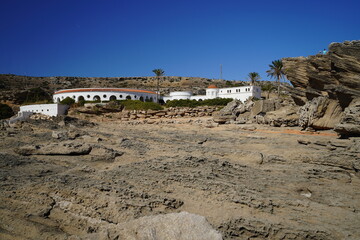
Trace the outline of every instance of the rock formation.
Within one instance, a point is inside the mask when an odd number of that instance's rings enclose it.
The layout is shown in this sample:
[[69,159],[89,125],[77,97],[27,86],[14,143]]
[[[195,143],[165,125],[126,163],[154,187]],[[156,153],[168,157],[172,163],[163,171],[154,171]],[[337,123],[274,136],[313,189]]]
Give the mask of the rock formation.
[[303,127],[304,129],[308,127],[312,127],[314,129],[332,129],[339,123],[341,118],[343,114],[343,111],[339,104],[336,100],[330,99],[326,97],[317,97],[307,102],[304,106],[300,107],[299,112],[299,126]]
[[349,106],[345,109],[342,119],[341,119],[339,124],[336,126],[334,130],[339,133],[342,137],[356,136],[360,136],[360,98],[358,98],[353,100]]
[[294,87],[288,89],[296,104],[300,105],[304,105],[307,101],[320,96],[326,96],[339,102],[340,106],[344,109],[349,105],[353,98],[360,97],[360,41],[349,41],[342,43],[334,43],[330,44],[328,54],[324,55],[318,55],[306,57],[286,58],[282,59],[288,80],[291,82]]
[[[324,55],[320,54],[313,56],[282,59],[288,80],[292,83],[293,87],[287,89],[290,93],[296,104],[302,106],[299,111],[299,125],[304,128],[311,127],[315,129],[332,129],[339,123],[343,116],[343,112],[355,98],[360,97],[360,41],[347,41],[343,43],[334,43],[330,44],[328,54]],[[351,127],[345,123],[346,119],[343,119],[343,124],[337,128],[339,133],[344,133],[352,135],[349,131],[356,130],[353,126],[356,121],[351,121]],[[354,111],[348,109],[348,113]]]

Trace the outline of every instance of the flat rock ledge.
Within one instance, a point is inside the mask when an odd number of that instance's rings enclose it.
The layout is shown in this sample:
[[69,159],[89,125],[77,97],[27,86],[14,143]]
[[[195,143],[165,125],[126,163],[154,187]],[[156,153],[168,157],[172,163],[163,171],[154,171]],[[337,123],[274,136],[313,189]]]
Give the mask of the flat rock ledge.
[[20,147],[15,149],[14,152],[20,155],[26,156],[31,155],[85,155],[90,153],[92,149],[91,145],[86,144],[82,144],[72,143],[63,142],[61,143],[52,143],[45,145],[28,145]]

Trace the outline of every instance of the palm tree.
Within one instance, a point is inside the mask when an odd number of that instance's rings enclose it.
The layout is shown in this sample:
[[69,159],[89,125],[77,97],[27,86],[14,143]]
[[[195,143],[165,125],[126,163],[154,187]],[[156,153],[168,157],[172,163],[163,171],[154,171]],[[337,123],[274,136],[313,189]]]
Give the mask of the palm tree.
[[283,64],[281,60],[276,60],[271,62],[273,63],[269,65],[270,69],[266,71],[268,75],[269,76],[276,79],[278,87],[278,98],[280,95],[280,80],[285,77],[284,69],[283,68]]
[[250,80],[250,84],[253,85],[255,85],[255,82],[259,80],[260,79],[261,79],[260,75],[256,72],[250,72],[248,75],[248,79]]
[[153,74],[154,72],[157,77],[157,102],[159,102],[159,86],[160,76],[163,76],[165,72],[164,71],[163,69],[155,69],[151,71],[153,72]]

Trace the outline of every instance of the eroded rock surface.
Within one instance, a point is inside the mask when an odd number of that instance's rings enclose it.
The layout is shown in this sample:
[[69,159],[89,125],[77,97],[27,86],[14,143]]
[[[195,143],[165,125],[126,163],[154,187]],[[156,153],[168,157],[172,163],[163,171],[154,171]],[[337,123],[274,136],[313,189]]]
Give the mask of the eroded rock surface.
[[[68,131],[73,128],[68,123],[62,128],[57,124],[41,124],[37,122],[8,129],[1,135],[0,148],[0,239],[120,239],[128,236],[138,240],[143,236],[155,237],[174,236],[185,239],[191,233],[203,235],[215,233],[206,239],[219,239],[214,229],[225,239],[360,239],[360,203],[358,199],[360,192],[360,143],[358,138],[340,139],[331,130],[321,134],[304,134],[297,128],[272,128],[266,125],[245,124],[241,125],[222,125],[208,129],[205,124],[130,125],[126,123],[100,123],[95,127],[85,126],[77,128],[86,134],[72,140],[52,137],[55,125],[57,131]],[[69,142],[76,144],[87,144],[93,148],[87,155],[30,155],[24,156],[14,153],[14,149],[29,145],[40,146],[56,144],[60,145]],[[182,211],[198,215],[190,218],[180,216]],[[173,223],[182,228],[181,234],[172,230]],[[193,221],[207,225],[199,229]],[[22,130],[24,126],[31,127],[32,131]],[[85,143],[86,137],[93,139]]]
[[340,106],[344,109],[348,106],[353,99],[360,96],[360,41],[347,42],[341,43],[334,43],[330,44],[328,54],[324,55],[318,55],[306,57],[288,58],[283,58],[282,60],[286,73],[288,79],[294,87],[287,89],[291,94],[295,102],[299,105],[304,105],[307,101],[320,96],[326,96],[339,102]]
[[352,102],[345,110],[342,119],[341,119],[339,124],[337,125],[336,126],[334,130],[340,134],[343,137],[360,136],[360,98],[355,98]]

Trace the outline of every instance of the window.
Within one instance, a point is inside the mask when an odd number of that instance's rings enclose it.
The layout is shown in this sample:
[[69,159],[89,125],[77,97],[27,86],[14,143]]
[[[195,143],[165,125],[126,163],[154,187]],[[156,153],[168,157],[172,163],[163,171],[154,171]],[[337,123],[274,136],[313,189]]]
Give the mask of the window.
[[76,96],[74,94],[73,99],[76,99]]
[[103,98],[107,98],[107,95],[103,95]]
[[227,90],[227,93],[231,93],[231,90]]
[[123,98],[123,96],[121,95],[118,97]]
[[88,100],[90,97],[90,95],[87,95]]

